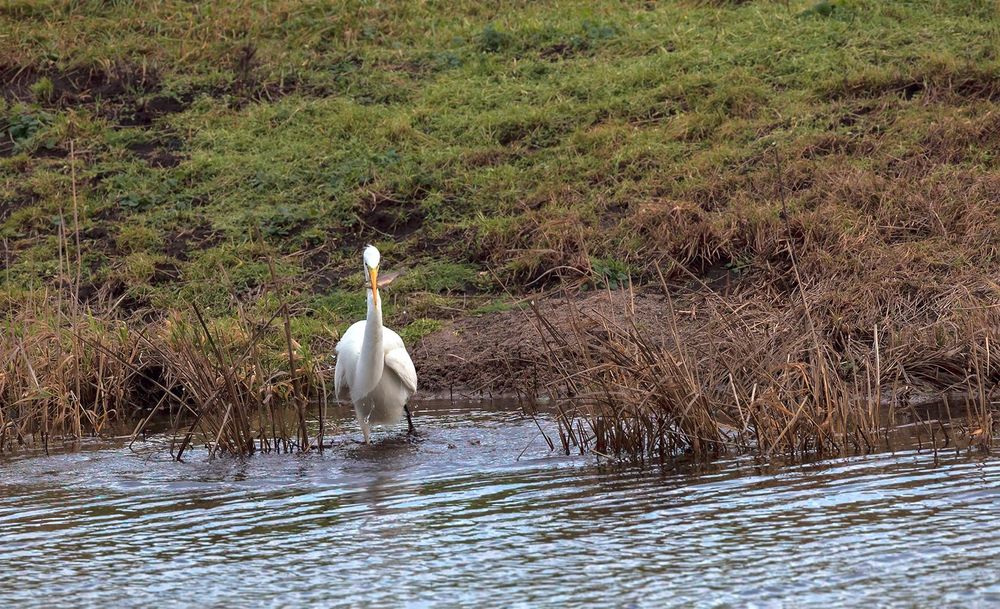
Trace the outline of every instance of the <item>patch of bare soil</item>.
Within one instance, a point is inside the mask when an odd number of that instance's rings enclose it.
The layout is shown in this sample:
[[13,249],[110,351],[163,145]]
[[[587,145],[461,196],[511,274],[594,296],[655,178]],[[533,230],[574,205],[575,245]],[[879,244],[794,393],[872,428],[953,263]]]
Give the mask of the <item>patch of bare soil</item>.
[[0,96],[13,101],[26,101],[35,99],[30,87],[43,78],[48,78],[52,84],[51,90],[44,101],[53,106],[68,107],[98,99],[114,99],[130,93],[148,93],[159,86],[160,78],[156,72],[136,66],[120,64],[106,70],[41,71],[29,66],[0,65]]
[[215,231],[208,224],[200,224],[192,228],[182,230],[172,233],[166,241],[164,253],[173,258],[180,261],[189,261],[189,253],[196,250],[205,250],[214,247],[222,242],[223,235]]
[[419,207],[420,202],[426,193],[421,193],[420,196],[404,200],[386,196],[377,197],[360,217],[365,226],[380,234],[398,239],[406,238],[420,229],[424,221],[424,216]]
[[38,194],[28,189],[18,189],[12,198],[0,198],[0,224],[17,211],[26,207],[36,204],[40,198]]
[[[101,114],[122,126],[149,126],[156,118],[185,110],[191,102],[191,96],[181,98],[161,93],[161,78],[157,70],[120,62],[106,69],[39,70],[31,66],[0,65],[0,97],[12,101],[36,101],[45,107],[59,109],[82,107],[100,100],[105,103],[101,106]],[[46,78],[51,84],[49,91],[37,94],[32,91],[32,87]]]
[[[272,101],[299,89],[298,83],[293,79],[283,79],[279,82],[271,82],[260,76],[254,48],[248,47],[239,50],[231,61],[232,79],[226,86],[174,94],[165,89],[159,69],[124,62],[120,62],[106,68],[78,68],[66,70],[42,69],[31,66],[0,63],[0,98],[13,102],[36,102],[45,108],[58,109],[85,107],[101,100],[100,114],[121,127],[149,127],[159,118],[186,110],[198,94],[207,94],[220,99],[224,98],[230,106],[237,109],[255,101]],[[32,87],[47,79],[50,84],[45,91],[35,92]]]
[[169,168],[176,167],[184,157],[178,151],[181,145],[180,141],[175,139],[168,139],[161,142],[140,142],[129,145],[128,148],[132,153],[146,161],[150,166],[158,168]]
[[151,125],[155,119],[170,114],[181,112],[187,109],[192,100],[192,96],[188,95],[181,98],[164,95],[159,95],[143,101],[135,100],[127,100],[124,109],[116,112],[114,117],[120,126],[129,127],[145,127]]

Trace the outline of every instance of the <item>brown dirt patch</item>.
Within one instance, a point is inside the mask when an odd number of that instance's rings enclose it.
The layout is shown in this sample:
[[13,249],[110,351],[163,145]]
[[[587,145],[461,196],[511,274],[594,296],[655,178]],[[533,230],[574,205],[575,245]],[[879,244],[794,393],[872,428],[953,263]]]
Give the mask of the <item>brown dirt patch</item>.
[[215,231],[209,225],[198,225],[198,226],[173,233],[165,240],[165,253],[175,259],[181,261],[187,261],[189,257],[189,252],[193,250],[205,250],[215,246],[222,242],[223,235]]
[[194,97],[189,95],[179,98],[163,95],[159,95],[144,101],[129,100],[122,109],[115,111],[112,115],[119,125],[127,127],[143,127],[151,125],[154,120],[169,114],[181,112],[187,109]]
[[320,294],[328,292],[336,286],[341,284],[344,278],[351,273],[357,271],[356,266],[346,267],[340,263],[341,258],[334,253],[339,240],[329,235],[325,243],[304,253],[301,259],[303,268],[306,272],[306,280],[303,284],[309,286],[309,291],[315,294]]
[[39,195],[32,191],[28,190],[18,190],[13,197],[9,198],[0,199],[0,224],[5,221],[15,212],[19,210],[36,204],[40,199]]
[[[554,329],[543,337],[542,324],[529,306],[490,315],[455,320],[411,347],[424,395],[547,394],[546,386],[559,371],[549,365],[545,354],[606,337],[607,328],[636,328],[651,348],[677,353],[680,345],[687,345],[712,363],[747,350],[782,355],[768,360],[766,375],[786,374],[785,351],[805,357],[820,345],[843,380],[858,381],[850,375],[871,362],[872,350],[881,342],[883,372],[893,366],[896,384],[920,391],[961,389],[969,371],[976,370],[979,351],[974,342],[996,329],[997,286],[988,274],[972,270],[941,269],[921,258],[920,249],[897,248],[854,276],[806,273],[804,285],[758,274],[743,278],[729,290],[695,281],[670,287],[674,307],[660,289],[650,286],[637,288],[633,298],[624,293],[601,291],[540,299],[537,306],[545,325]],[[581,368],[602,364],[603,360],[578,362]],[[736,358],[729,363],[737,369],[749,363]],[[993,388],[1000,380],[1000,375],[988,377]],[[803,308],[808,301],[809,325]]]
[[386,196],[376,197],[374,202],[364,211],[360,218],[366,226],[384,235],[400,239],[407,237],[420,229],[424,221],[424,216],[417,208],[422,197],[409,201]]
[[30,87],[43,78],[48,78],[52,83],[52,90],[47,99],[38,101],[54,107],[67,107],[90,102],[96,99],[113,99],[128,95],[148,93],[159,87],[160,77],[156,71],[120,62],[108,70],[78,69],[63,71],[42,71],[31,67],[12,65],[0,66],[0,97],[13,101],[26,101],[35,100]]
[[[161,93],[161,79],[158,70],[122,62],[105,69],[39,70],[30,66],[0,65],[0,97],[13,102],[34,101],[47,108],[61,109],[86,106],[98,101],[103,101],[100,112],[105,117],[122,126],[149,126],[156,118],[185,110],[192,100],[191,96],[178,97]],[[51,81],[51,90],[42,98],[36,98],[31,87],[44,79]]]
[[975,99],[994,101],[1000,98],[1000,82],[995,75],[987,71],[967,70],[963,72],[931,71],[924,73],[902,75],[896,78],[882,79],[864,78],[844,83],[823,92],[826,99],[833,100],[856,98],[875,98],[886,95],[900,97],[905,100],[910,100],[920,95],[924,95],[931,101],[939,101],[945,98],[954,98],[966,100]]
[[[231,107],[238,109],[252,102],[265,100],[272,101],[299,89],[299,83],[291,78],[272,83],[260,75],[255,50],[249,46],[238,50],[230,62],[233,78],[227,85],[211,89],[174,94],[164,91],[162,78],[158,69],[122,62],[115,64],[108,69],[80,68],[62,71],[37,69],[31,66],[0,64],[0,97],[11,102],[35,102],[47,108],[62,109],[73,107],[85,107],[99,100],[103,102],[99,114],[122,127],[148,127],[159,118],[186,110],[198,94],[207,94],[217,98],[226,98]],[[43,79],[48,79],[52,84],[50,91],[39,99],[31,88]]]
[[542,59],[554,62],[570,58],[580,53],[579,48],[567,43],[555,43],[540,50],[539,55]]
[[177,265],[170,262],[160,262],[155,264],[154,269],[154,273],[150,280],[150,285],[158,285],[166,283],[171,283],[177,281],[181,276],[181,270]]
[[183,156],[177,152],[181,146],[180,140],[168,139],[163,141],[141,142],[133,143],[127,147],[132,153],[146,161],[150,166],[160,168],[169,168],[176,167],[183,160]]

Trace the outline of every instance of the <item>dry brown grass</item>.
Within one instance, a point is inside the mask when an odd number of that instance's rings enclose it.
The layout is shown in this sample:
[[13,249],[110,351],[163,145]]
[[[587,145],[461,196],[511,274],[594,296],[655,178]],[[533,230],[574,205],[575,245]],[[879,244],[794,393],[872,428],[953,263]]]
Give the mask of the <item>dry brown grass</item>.
[[[75,149],[70,145],[71,199],[59,215],[57,290],[28,293],[0,303],[0,323],[4,324],[0,339],[0,453],[38,443],[47,451],[52,439],[77,440],[85,436],[120,432],[121,426],[142,414],[132,434],[133,440],[170,414],[171,453],[178,461],[195,440],[204,443],[211,454],[248,455],[258,451],[309,451],[313,446],[306,414],[312,404],[320,407],[315,446],[322,451],[326,394],[322,371],[292,336],[288,296],[269,257],[270,281],[255,294],[256,304],[249,307],[234,290],[230,292],[237,315],[227,320],[208,321],[195,303],[187,312],[122,311],[121,300],[102,299],[96,307],[81,302],[82,261]],[[286,410],[296,413],[294,426],[287,423]]]
[[[169,420],[170,454],[179,461],[193,442],[203,443],[211,454],[249,455],[259,451],[309,451],[315,446],[322,452],[326,398],[324,372],[292,336],[289,307],[272,269],[272,283],[262,288],[255,306],[248,306],[232,294],[238,314],[234,319],[209,321],[195,303],[189,312],[135,312],[126,316],[115,303],[105,303],[99,311],[84,307],[78,296],[79,274],[73,276],[72,238],[67,231],[61,234],[61,273],[68,290],[42,293],[5,304],[4,330],[0,336],[0,453],[38,444],[47,451],[51,441],[120,433],[123,425],[134,421],[133,440]],[[318,407],[318,432],[312,438],[308,418],[312,406]],[[289,424],[288,412],[295,412],[295,424]]]
[[563,449],[585,451],[616,458],[665,460],[686,452],[702,457],[733,451],[763,455],[846,454],[871,451],[888,446],[893,429],[902,419],[921,421],[913,400],[961,395],[951,436],[987,450],[997,427],[996,404],[1000,367],[995,351],[1000,321],[998,310],[959,293],[940,305],[952,312],[933,323],[918,325],[914,321],[930,314],[924,306],[903,317],[881,319],[864,333],[845,334],[826,308],[811,304],[836,300],[837,284],[807,286],[800,296],[767,289],[732,293],[724,297],[705,287],[676,297],[666,288],[659,312],[637,316],[627,294],[613,295],[611,307],[583,310],[570,298],[563,307],[571,312],[568,323],[552,324],[539,308],[534,318],[546,346],[541,356],[550,395],[559,406]]
[[[212,454],[248,455],[258,451],[306,451],[323,445],[324,372],[316,362],[294,352],[298,344],[277,321],[284,309],[265,320],[242,319],[238,327],[211,326],[196,307],[187,315],[176,313],[161,321],[147,322],[85,312],[72,317],[55,315],[56,305],[50,302],[32,313],[23,313],[9,320],[0,340],[0,453],[25,446],[49,447],[51,441],[121,433],[123,424],[134,422],[133,440],[152,429],[161,430],[167,420],[172,454],[178,461],[193,442],[203,443]],[[294,369],[285,361],[268,357],[262,344],[284,339],[290,343]],[[308,422],[319,417],[318,433],[312,433]],[[295,424],[289,424],[288,412],[296,413]]]
[[135,389],[139,386],[137,372],[142,366],[138,337],[125,326],[108,319],[84,316],[72,328],[56,317],[36,309],[6,320],[4,330],[0,336],[0,451],[31,442],[36,437],[46,446],[52,436],[80,437],[85,433],[101,434],[135,408]]

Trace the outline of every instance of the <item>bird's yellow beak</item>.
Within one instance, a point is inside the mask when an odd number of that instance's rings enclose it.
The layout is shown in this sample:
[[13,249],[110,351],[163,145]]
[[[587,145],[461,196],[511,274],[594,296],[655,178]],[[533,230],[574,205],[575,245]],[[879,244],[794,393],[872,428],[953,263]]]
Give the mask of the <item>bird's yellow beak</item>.
[[370,287],[372,292],[373,298],[373,303],[378,306],[378,285],[377,281],[378,269],[376,268],[369,268]]

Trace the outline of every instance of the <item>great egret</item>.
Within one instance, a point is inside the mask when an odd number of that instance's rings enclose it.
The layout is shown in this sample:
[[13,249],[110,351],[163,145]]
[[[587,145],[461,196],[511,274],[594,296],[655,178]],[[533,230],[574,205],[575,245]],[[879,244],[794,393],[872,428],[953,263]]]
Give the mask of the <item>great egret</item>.
[[385,425],[397,423],[406,413],[410,434],[415,431],[407,404],[408,400],[417,391],[417,378],[415,368],[402,340],[397,333],[383,326],[381,302],[379,296],[377,279],[381,253],[369,244],[363,252],[365,270],[370,283],[367,298],[367,318],[351,325],[336,346],[337,358],[335,373],[335,396],[338,401],[348,396],[353,405],[366,444],[370,443],[370,425]]

